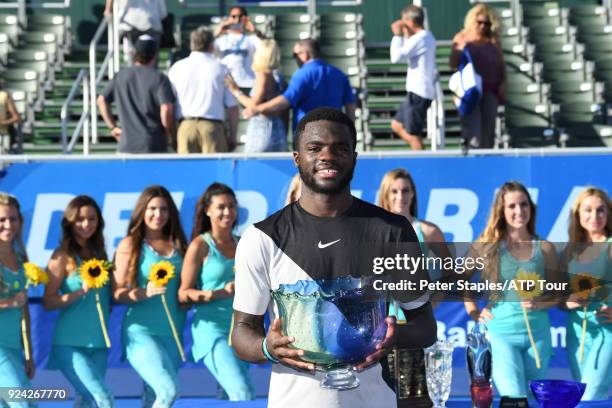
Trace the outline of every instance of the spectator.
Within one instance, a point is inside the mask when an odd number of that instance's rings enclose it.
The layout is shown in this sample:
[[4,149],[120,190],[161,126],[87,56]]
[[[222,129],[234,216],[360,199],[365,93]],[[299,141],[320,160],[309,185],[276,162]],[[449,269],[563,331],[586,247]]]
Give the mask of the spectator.
[[250,400],[254,398],[254,392],[249,375],[249,364],[237,358],[232,347],[228,342],[231,330],[232,314],[232,305],[234,297],[234,260],[238,239],[232,232],[236,224],[238,211],[237,201],[232,189],[222,183],[212,183],[198,201],[192,233],[192,241],[186,253],[181,276],[181,286],[179,290],[179,300],[189,305],[196,304],[191,328],[193,339],[192,353],[196,362],[202,360],[208,369],[222,386],[230,401]]
[[288,88],[283,94],[261,104],[245,109],[244,114],[247,118],[257,114],[268,114],[277,113],[292,107],[294,111],[293,118],[293,126],[294,132],[299,120],[309,112],[318,107],[333,107],[339,109],[345,108],[345,112],[351,120],[355,120],[355,97],[346,75],[337,68],[324,62],[320,57],[320,51],[318,43],[312,39],[298,40],[294,45],[293,54],[299,67],[290,80]]
[[391,29],[393,36],[390,47],[390,56],[393,63],[408,63],[406,86],[407,95],[391,122],[391,127],[394,133],[410,144],[411,150],[423,150],[422,132],[426,122],[427,110],[435,96],[436,63],[435,59],[436,45],[435,39],[431,33],[424,29],[424,12],[419,6],[409,5],[401,11],[401,19],[391,23]]
[[[275,40],[263,40],[259,44],[255,53],[252,68],[256,75],[254,86],[251,92],[251,97],[245,95],[231,76],[226,77],[226,83],[234,95],[243,106],[252,107],[271,99],[280,94],[283,84],[282,78],[273,75],[280,65],[280,50]],[[247,126],[245,151],[249,153],[259,152],[286,151],[287,145],[286,124],[284,120],[284,112],[266,115],[262,114],[250,118]]]
[[[193,31],[190,36],[190,44],[191,52],[188,58],[178,61],[170,68],[169,77],[177,96],[177,109],[176,116],[180,121],[178,132],[178,153],[204,153],[225,152],[233,150],[236,144],[236,133],[239,113],[237,102],[223,81],[229,70],[219,62],[213,55],[213,33],[203,26]],[[224,126],[227,122],[227,134]]]
[[4,154],[11,151],[18,151],[17,141],[14,136],[15,132],[13,130],[12,126],[21,123],[22,119],[16,108],[14,101],[11,96],[10,92],[4,89],[3,81],[0,81],[0,137],[1,141],[0,146],[0,154]]
[[[175,99],[169,79],[153,67],[157,50],[157,43],[150,36],[144,35],[136,43],[135,65],[121,69],[98,98],[98,106],[102,117],[116,139],[119,143],[118,151],[122,153],[143,153],[166,152],[168,147],[168,143],[174,144],[175,125],[174,120],[174,105]],[[114,122],[110,104],[116,100],[121,128]]]
[[[126,63],[130,65],[134,62],[135,45],[142,34],[149,34],[157,43],[163,31],[162,21],[168,14],[165,0],[118,0],[119,28],[119,34],[123,41],[123,57]],[[103,13],[107,17],[112,16],[113,12],[113,0],[106,0],[106,6]]]
[[[119,28],[120,36],[123,40],[124,59],[129,66],[134,63],[135,44],[139,37],[144,34],[148,34],[158,42],[163,31],[162,21],[167,15],[165,0],[118,0]],[[112,15],[113,9],[113,0],[106,0],[104,15],[108,17]]]
[[494,11],[482,3],[469,10],[465,18],[464,29],[454,36],[450,64],[451,68],[457,69],[461,59],[463,50],[467,49],[471,56],[477,73],[482,77],[483,91],[480,102],[470,114],[461,118],[462,134],[465,143],[474,148],[493,148],[495,138],[495,127],[498,105],[504,102],[505,94],[505,66],[499,36],[500,23]]
[[230,9],[229,18],[222,22],[216,29],[214,34],[216,39],[214,43],[216,53],[218,54],[223,64],[228,68],[239,87],[248,89],[253,87],[256,76],[252,68],[252,63],[256,49],[263,35],[254,25],[249,19],[246,9],[242,7],[234,7]]

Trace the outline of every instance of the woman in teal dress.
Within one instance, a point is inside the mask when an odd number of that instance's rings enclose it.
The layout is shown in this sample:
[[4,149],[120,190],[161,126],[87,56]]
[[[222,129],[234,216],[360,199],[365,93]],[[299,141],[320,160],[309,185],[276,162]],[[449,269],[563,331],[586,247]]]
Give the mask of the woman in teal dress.
[[[164,296],[180,341],[186,313],[180,309],[177,296],[179,285],[179,278],[186,246],[186,240],[181,226],[178,210],[168,191],[163,186],[150,186],[143,191],[138,199],[130,219],[127,236],[120,242],[116,252],[113,297],[118,302],[129,305],[122,324],[122,342],[126,358],[144,381],[143,407],[169,408],[179,394],[178,371],[181,361],[181,355],[163,305],[162,296]],[[159,287],[149,280],[152,266],[161,261],[168,261],[174,266],[175,277],[169,280],[166,286]]]
[[[418,219],[417,193],[416,186],[410,174],[404,168],[398,168],[389,171],[384,175],[379,188],[377,205],[390,212],[406,217],[411,224],[417,236],[421,250],[425,256],[436,256],[443,259],[451,256],[443,234],[439,227],[433,223],[423,220]],[[432,281],[436,281],[443,277],[442,271],[434,270],[429,270],[430,278]],[[404,313],[400,310],[391,310],[391,315],[396,315],[399,321],[405,320]],[[438,299],[434,296],[434,302]],[[431,249],[432,254],[428,254]]]
[[89,407],[108,408],[112,407],[112,396],[105,383],[108,351],[98,313],[96,302],[96,292],[98,293],[105,324],[108,324],[110,297],[110,281],[102,288],[91,288],[82,280],[79,270],[82,263],[95,258],[102,261],[107,259],[103,234],[104,222],[98,205],[91,197],[82,195],[71,200],[65,211],[61,222],[62,236],[59,247],[54,252],[48,264],[49,281],[45,289],[43,304],[47,310],[61,310],[53,334],[52,347],[48,368],[60,370],[72,385],[77,393],[75,405],[81,407]]
[[[568,358],[574,379],[588,384],[582,400],[608,400],[608,392],[612,383],[612,312],[610,306],[610,293],[612,286],[612,202],[605,192],[597,188],[589,187],[580,194],[575,201],[570,214],[569,237],[569,244],[564,253],[564,263],[567,267],[571,294],[565,303],[568,314],[566,337]],[[586,323],[583,350],[580,350],[584,320]],[[582,290],[591,286],[603,289],[592,292]],[[597,282],[594,286],[588,282]]]
[[186,254],[181,277],[181,287],[179,291],[179,300],[187,304],[196,304],[192,325],[193,344],[192,353],[195,361],[203,360],[207,368],[215,377],[232,401],[247,400],[255,398],[248,371],[249,364],[236,358],[229,342],[233,310],[234,282],[234,259],[238,238],[232,234],[237,218],[237,201],[234,193],[228,186],[218,183],[212,183],[204,193],[197,203],[191,243]]
[[[26,286],[26,279],[24,274],[23,263],[27,261],[27,257],[21,236],[23,221],[19,204],[16,198],[6,193],[0,193],[0,387],[23,388],[30,387],[29,379],[33,378],[35,370],[32,354],[30,332],[30,324]],[[25,359],[22,332],[22,318],[25,319],[25,326],[30,359]],[[11,402],[7,405],[12,408],[23,408],[31,405],[24,402]],[[0,407],[5,407],[7,403],[0,397]]]
[[[550,324],[547,308],[554,306],[556,302],[544,297],[531,299],[521,298],[521,292],[510,290],[502,292],[490,291],[489,304],[481,310],[474,301],[465,301],[466,309],[470,317],[477,321],[486,322],[491,338],[493,381],[501,396],[529,396],[528,380],[545,378],[552,351]],[[537,279],[545,279],[550,282],[560,282],[555,249],[549,242],[539,239],[535,231],[536,208],[526,188],[518,182],[512,181],[505,184],[497,191],[487,224],[474,247],[476,252],[488,261],[481,278],[492,283],[510,281],[522,277],[524,272]],[[522,308],[526,310],[537,353],[532,346]]]

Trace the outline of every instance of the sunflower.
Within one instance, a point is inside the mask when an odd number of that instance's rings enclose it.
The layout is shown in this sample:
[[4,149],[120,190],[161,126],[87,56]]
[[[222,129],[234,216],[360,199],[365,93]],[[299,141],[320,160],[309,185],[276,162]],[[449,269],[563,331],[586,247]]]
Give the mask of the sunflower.
[[42,284],[48,284],[48,274],[36,264],[29,262],[23,263],[23,266],[25,275],[27,279],[27,285],[36,286]]
[[515,283],[517,290],[518,295],[524,300],[531,300],[536,298],[542,294],[542,291],[537,282],[540,278],[540,275],[535,272],[528,272],[522,269],[519,269]]
[[586,300],[600,288],[601,288],[601,283],[598,279],[587,273],[582,272],[573,276],[570,281],[570,286],[573,293],[577,294],[578,297],[584,300]]
[[81,278],[86,285],[90,288],[101,288],[105,286],[109,279],[109,269],[111,269],[111,264],[107,261],[94,258],[82,263],[79,269]]
[[150,269],[149,281],[153,282],[157,287],[162,287],[167,285],[170,279],[172,279],[175,275],[175,268],[173,264],[168,261],[161,261],[152,265]]

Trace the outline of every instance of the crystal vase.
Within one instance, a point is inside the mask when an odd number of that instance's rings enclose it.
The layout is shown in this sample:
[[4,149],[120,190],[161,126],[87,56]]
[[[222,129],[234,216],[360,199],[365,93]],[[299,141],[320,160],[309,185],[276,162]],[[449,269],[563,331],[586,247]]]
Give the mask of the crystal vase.
[[427,387],[430,398],[434,404],[434,408],[444,408],[450,394],[452,371],[452,355],[454,347],[451,343],[442,340],[438,340],[435,344],[426,349],[424,354],[425,360]]

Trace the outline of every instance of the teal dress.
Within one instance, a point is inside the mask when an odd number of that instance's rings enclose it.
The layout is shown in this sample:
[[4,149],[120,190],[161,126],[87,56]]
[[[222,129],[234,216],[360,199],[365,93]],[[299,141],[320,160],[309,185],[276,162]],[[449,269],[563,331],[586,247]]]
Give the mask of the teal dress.
[[[0,387],[29,388],[30,384],[25,372],[21,328],[22,308],[11,308],[0,309]],[[19,259],[20,267],[18,271],[13,271],[5,266],[0,264],[0,272],[2,279],[0,286],[0,299],[6,300],[13,297],[20,292],[25,290],[26,286],[26,278],[22,267],[23,261]],[[10,402],[7,406],[14,408],[20,408],[32,406],[24,402]],[[0,397],[0,407],[6,407],[7,405]]]
[[587,325],[582,363],[579,361],[580,347],[580,342],[582,331],[582,324],[585,313],[581,308],[569,311],[568,315],[566,336],[568,357],[572,374],[575,380],[588,384],[582,400],[604,400],[608,398],[608,391],[612,383],[612,324],[602,324],[597,318],[594,312],[606,304],[610,308],[610,292],[612,288],[612,260],[609,255],[612,239],[608,239],[607,244],[603,244],[599,255],[590,262],[583,263],[573,259],[569,262],[568,269],[570,277],[587,274],[602,281],[607,284],[608,295],[606,299],[591,302],[587,308],[586,319]]
[[[493,366],[493,380],[501,396],[525,396],[529,395],[528,381],[540,378],[545,378],[546,372],[552,353],[552,344],[550,332],[550,322],[547,310],[528,311],[528,318],[541,363],[540,368],[537,368],[534,356],[534,351],[531,346],[518,293],[513,290],[504,291],[502,299],[495,302],[491,310],[493,317],[487,324],[491,338],[491,342]],[[520,270],[537,273],[541,279],[546,279],[545,261],[541,246],[541,241],[532,241],[533,252],[530,259],[522,261],[516,259],[507,249],[504,243],[500,243],[500,250],[499,273],[501,282],[515,279]]]
[[[229,340],[233,310],[233,296],[227,298],[196,304],[192,325],[193,346],[192,350],[194,359],[196,362],[202,359],[208,370],[212,373],[223,388],[231,401],[249,400],[254,398],[254,393],[249,374],[249,364],[237,358],[229,344]],[[208,246],[208,254],[202,266],[198,282],[198,290],[221,290],[230,282],[234,281],[234,268],[235,260],[226,258],[217,248],[214,241],[209,233],[204,233],[202,237]]]
[[[122,340],[125,356],[144,381],[145,389],[143,395],[143,407],[169,408],[178,395],[179,386],[178,375],[181,359],[160,295],[158,295],[129,305],[122,324]],[[175,277],[168,282],[165,296],[167,305],[180,339],[185,321],[185,312],[179,308],[178,293],[183,258],[176,249],[171,256],[163,256],[159,254],[145,242],[141,251],[136,280],[136,285],[140,288],[146,288],[148,282],[151,266],[160,261],[168,261],[175,267]]]
[[[61,310],[53,334],[52,349],[49,361],[48,368],[60,370],[75,388],[80,406],[89,406],[101,408],[112,407],[113,401],[112,396],[105,384],[105,378],[108,350],[105,343],[96,304],[96,292],[98,292],[105,322],[108,330],[110,299],[110,282],[100,289],[90,289],[87,294],[65,308]],[[76,272],[69,274],[64,280],[59,290],[63,295],[81,290],[83,283],[80,273]],[[80,258],[77,258],[77,272],[82,262]]]

